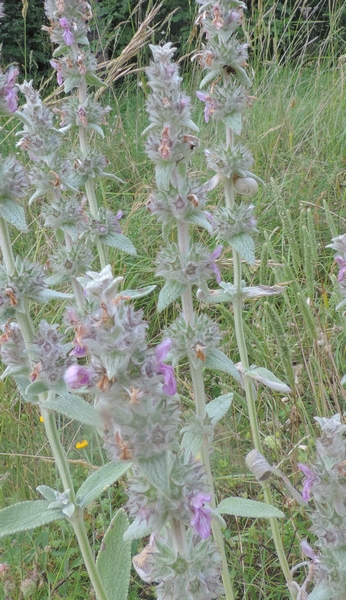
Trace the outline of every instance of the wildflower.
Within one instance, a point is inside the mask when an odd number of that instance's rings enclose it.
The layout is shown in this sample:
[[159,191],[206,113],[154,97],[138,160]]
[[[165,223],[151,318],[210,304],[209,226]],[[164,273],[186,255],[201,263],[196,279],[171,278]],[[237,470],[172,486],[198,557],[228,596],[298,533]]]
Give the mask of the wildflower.
[[15,86],[15,82],[19,72],[18,68],[12,67],[4,74],[0,71],[0,109],[2,108],[5,113],[13,113],[17,110],[18,106],[17,96]]
[[51,66],[57,71],[57,82],[59,86],[62,85],[64,80],[63,79],[61,67],[61,62],[57,60],[53,59],[51,59],[50,62]]
[[39,421],[42,423],[44,423],[44,417],[41,415],[40,414]]
[[205,506],[205,502],[210,502],[211,496],[203,493],[199,493],[191,499],[191,503],[193,507],[194,512],[194,516],[191,520],[190,524],[200,536],[202,539],[206,539],[210,536],[211,530],[211,513],[210,508]]
[[159,369],[159,371],[164,377],[164,381],[163,392],[169,396],[173,396],[177,391],[177,387],[173,368],[171,365],[167,365],[162,362],[166,357],[171,347],[172,343],[171,339],[167,337],[167,339],[157,346],[155,354]]
[[211,261],[209,267],[214,271],[217,283],[220,284],[221,280],[221,275],[215,261],[220,255],[223,249],[223,245],[218,245],[215,249],[210,255]]
[[69,23],[67,19],[62,17],[59,21],[64,30],[63,36],[62,36],[67,46],[71,46],[74,42],[74,36]]
[[303,472],[306,477],[305,482],[304,480],[303,487],[302,496],[304,500],[309,501],[310,499],[310,495],[311,489],[316,479],[316,477],[313,471],[306,465],[299,463],[297,464],[298,468]]
[[208,123],[210,117],[213,113],[215,109],[215,101],[211,97],[210,95],[200,91],[197,91],[196,94],[197,98],[203,102],[205,102],[204,114],[205,122]]
[[335,257],[335,262],[337,263],[340,268],[337,279],[340,284],[344,279],[346,272],[346,261],[342,257],[338,256]]
[[311,547],[306,540],[303,540],[300,545],[302,550],[304,554],[314,562],[318,562],[318,558],[317,556]]
[[68,386],[73,389],[78,389],[85,386],[90,387],[94,384],[96,374],[95,370],[91,367],[86,367],[78,365],[73,365],[67,369],[64,378],[65,381]]
[[80,441],[75,444],[76,449],[83,449],[87,447],[88,445],[88,441],[84,439]]

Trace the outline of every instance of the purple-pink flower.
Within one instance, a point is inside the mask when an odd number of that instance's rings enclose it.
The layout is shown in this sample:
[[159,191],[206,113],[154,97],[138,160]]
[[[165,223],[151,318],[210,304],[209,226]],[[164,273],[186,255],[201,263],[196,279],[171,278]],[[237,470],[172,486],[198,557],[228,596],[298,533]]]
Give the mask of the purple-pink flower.
[[221,275],[219,269],[216,264],[215,262],[219,257],[223,249],[223,245],[218,245],[215,249],[211,254],[210,256],[211,262],[209,266],[214,271],[217,283],[220,284],[221,280]]
[[303,540],[300,545],[302,550],[304,554],[314,562],[318,562],[319,559],[311,547],[306,540]]
[[216,103],[214,99],[209,95],[203,92],[197,90],[196,94],[197,98],[203,102],[205,102],[204,114],[205,122],[208,123],[211,115],[212,115],[215,110],[216,106]]
[[304,500],[309,501],[311,496],[310,492],[313,485],[316,479],[316,475],[315,474],[308,466],[304,464],[298,463],[297,465],[300,470],[302,471],[306,478],[304,481],[303,486],[302,496]]
[[59,21],[64,30],[64,32],[62,36],[67,46],[71,46],[74,42],[74,36],[70,25],[68,21],[65,17],[64,17],[59,20]]
[[177,386],[174,374],[174,370],[172,366],[166,364],[162,362],[166,357],[171,347],[172,343],[171,339],[167,338],[162,342],[156,348],[155,354],[159,373],[163,375],[164,379],[163,392],[169,396],[173,396],[177,391]]
[[5,79],[0,90],[0,103],[3,99],[5,103],[5,110],[11,113],[15,112],[17,110],[18,106],[17,96],[15,87],[16,79],[19,73],[18,69],[12,66],[5,75]]
[[344,279],[346,272],[346,262],[342,257],[338,256],[336,256],[335,259],[336,263],[339,265],[340,269],[339,273],[337,278],[338,282],[342,282]]
[[51,59],[50,62],[51,66],[57,71],[57,81],[58,85],[62,85],[63,81],[64,81],[63,78],[62,74],[61,65],[60,61],[53,59]]
[[90,387],[95,384],[96,374],[95,370],[91,367],[87,367],[79,365],[73,365],[67,369],[64,376],[64,380],[69,387],[73,389],[78,389],[85,386]]
[[190,522],[191,525],[200,536],[202,539],[206,539],[210,536],[211,530],[211,511],[209,507],[205,506],[205,502],[210,502],[211,498],[209,494],[199,493],[191,499],[191,503],[194,511],[194,516]]

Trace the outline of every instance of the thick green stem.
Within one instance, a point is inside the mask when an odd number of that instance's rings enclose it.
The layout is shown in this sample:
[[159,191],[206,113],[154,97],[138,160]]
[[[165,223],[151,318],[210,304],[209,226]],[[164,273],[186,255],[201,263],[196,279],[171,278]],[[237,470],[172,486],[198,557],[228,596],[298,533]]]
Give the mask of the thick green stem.
[[8,275],[13,275],[15,268],[15,262],[12,250],[12,247],[7,225],[7,224],[1,216],[0,218],[0,245],[4,264]]
[[[223,537],[219,521],[213,519],[212,524],[212,528],[214,539],[222,558],[222,577],[226,596],[226,600],[234,600],[235,596],[233,592],[232,583],[230,578]],[[206,398],[202,367],[196,368],[189,359],[189,363],[196,409],[196,414],[204,419],[206,415]],[[206,435],[204,438],[201,453],[207,479],[208,489],[211,496],[211,507],[216,508],[214,485],[209,456],[209,443]],[[193,305],[192,290],[190,285],[182,295],[182,309],[186,323],[193,325],[195,320]],[[188,224],[181,222],[177,222],[178,240],[178,245],[182,256],[187,254],[189,247],[189,233]]]
[[90,579],[98,600],[108,600],[101,578],[96,566],[84,524],[83,513],[82,509],[80,507],[76,506],[75,512],[70,520],[70,522],[75,532],[85,565],[87,569]]

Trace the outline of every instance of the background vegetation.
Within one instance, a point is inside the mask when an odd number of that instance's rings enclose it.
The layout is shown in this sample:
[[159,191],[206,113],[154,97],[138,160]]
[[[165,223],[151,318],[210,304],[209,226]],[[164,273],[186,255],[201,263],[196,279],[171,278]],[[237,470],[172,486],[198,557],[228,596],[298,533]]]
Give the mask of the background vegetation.
[[[325,248],[332,237],[346,232],[345,89],[346,53],[343,29],[346,10],[343,1],[302,2],[253,2],[249,8],[250,20],[246,27],[251,50],[250,62],[254,78],[253,95],[257,98],[245,117],[245,138],[255,157],[254,171],[268,183],[255,199],[258,226],[256,267],[245,271],[250,283],[285,284],[287,290],[281,297],[247,304],[246,324],[251,362],[267,366],[293,388],[288,398],[262,389],[257,401],[266,456],[289,476],[293,484],[300,487],[301,476],[295,465],[312,457],[317,430],[313,419],[315,415],[329,416],[345,409],[345,393],[339,382],[345,371],[345,319],[334,310],[339,300],[332,251]],[[152,261],[160,244],[159,226],[146,212],[145,203],[154,184],[152,169],[144,154],[141,133],[145,125],[145,82],[141,74],[106,92],[103,100],[113,107],[103,147],[114,172],[127,183],[122,186],[104,182],[98,191],[100,201],[125,211],[124,233],[134,241],[139,255],[134,258],[111,254],[115,273],[125,274],[127,287],[156,282]],[[77,547],[68,527],[62,523],[5,540],[0,555],[0,563],[8,564],[0,584],[0,600],[30,597],[40,600],[93,598]],[[0,382],[1,407],[0,442],[1,476],[0,507],[22,500],[38,498],[35,488],[43,482],[57,489],[59,485],[36,407],[23,403],[9,381]],[[282,600],[287,596],[266,522],[228,517],[226,534],[230,563],[240,600]],[[246,470],[244,456],[252,448],[245,401],[237,388],[230,416],[224,419],[217,431],[216,449],[212,456],[219,500],[234,493],[261,500],[261,490]],[[20,2],[5,2],[5,10],[11,20],[2,22],[3,64],[17,60],[30,76],[40,77],[52,51],[39,30],[41,3],[30,1],[26,19],[26,37]],[[61,433],[75,481],[81,483],[89,472],[106,460],[98,436],[87,428],[61,419]],[[137,25],[128,18],[132,4],[107,0],[98,2],[95,41],[110,56],[119,51]],[[292,501],[280,484],[274,492],[277,503],[288,517],[281,525],[290,565],[301,561],[299,541],[307,536],[312,545],[307,512]],[[122,481],[89,509],[90,532],[96,553],[106,524],[114,511],[124,500]],[[191,29],[186,13],[193,14],[195,5],[184,3],[185,9],[174,14],[162,37],[178,43],[181,57],[199,42]],[[32,227],[30,237],[20,235],[16,242],[16,252],[45,261],[46,246],[50,243],[33,207],[28,209]],[[213,311],[226,333],[224,351],[238,361],[233,329],[233,317],[228,306],[216,305]],[[142,302],[153,339],[174,315],[171,309],[159,317],[155,311],[155,296]],[[201,107],[196,107],[195,117],[203,141],[193,168],[202,179],[206,177],[203,151],[214,131],[204,125]],[[210,398],[235,387],[230,380],[210,373],[207,381]],[[14,150],[14,121],[4,124],[0,147],[3,154]],[[130,598],[153,599],[152,587],[133,579]],[[193,95],[201,78],[193,62],[185,79],[187,90]],[[181,366],[178,375],[182,400],[188,405],[192,393]],[[63,309],[57,306],[48,313],[42,308],[37,317],[55,321]],[[225,280],[231,276],[231,255],[223,258],[222,273]],[[74,444],[80,439],[88,439],[89,447],[77,451]],[[164,2],[167,12],[179,3]],[[23,53],[22,39],[26,38],[26,62]],[[147,59],[144,54],[137,59],[143,65]],[[304,9],[314,10],[306,20]],[[219,202],[217,190],[211,202]]]

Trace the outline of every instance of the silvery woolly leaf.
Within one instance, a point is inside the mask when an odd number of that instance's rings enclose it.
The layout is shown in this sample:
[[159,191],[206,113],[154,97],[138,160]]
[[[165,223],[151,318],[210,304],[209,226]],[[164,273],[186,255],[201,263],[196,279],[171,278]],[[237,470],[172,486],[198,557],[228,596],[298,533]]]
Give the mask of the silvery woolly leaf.
[[257,367],[255,364],[246,369],[245,374],[251,378],[276,391],[286,394],[291,392],[289,386],[276,377],[272,372],[267,369],[263,367]]
[[269,296],[276,295],[283,293],[285,287],[277,286],[269,286],[262,285],[258,286],[244,287],[242,290],[242,297],[247,298],[253,299],[265,296]]
[[169,470],[167,456],[166,452],[161,453],[163,454],[156,455],[146,459],[142,458],[138,460],[138,466],[142,473],[154,487],[160,491],[163,495],[168,496],[170,492],[169,475]]
[[128,297],[132,299],[135,299],[144,297],[150,294],[157,286],[155,285],[151,285],[141,288],[139,288],[135,290],[123,290],[120,295],[123,296]]
[[223,371],[230,374],[238,383],[242,383],[240,375],[236,367],[231,359],[226,356],[223,352],[215,348],[212,348],[208,350],[205,362],[204,363],[204,367]]
[[102,429],[102,423],[93,406],[89,404],[83,399],[80,396],[72,394],[66,394],[66,395],[47,400],[41,404],[43,407],[53,410],[68,417],[69,418],[90,426]]
[[242,67],[238,66],[237,65],[236,71],[236,75],[241,83],[247,87],[250,87],[251,85],[251,81],[246,72]]
[[8,198],[0,198],[0,215],[6,222],[15,227],[19,230],[23,232],[27,232],[27,227],[24,208],[20,205]]
[[[8,376],[12,376],[14,377],[20,375],[28,375],[30,374],[30,370],[28,368],[24,363],[23,365],[15,366],[10,366],[12,365],[7,366],[5,370],[2,374],[0,378],[2,380],[6,378]],[[28,383],[26,386],[27,387]]]
[[230,407],[232,403],[233,397],[233,393],[227,393],[229,394],[222,395],[216,398],[209,402],[206,406],[206,412],[211,421],[214,426],[217,422],[225,416]]
[[25,401],[31,403],[35,404],[39,404],[40,400],[38,396],[34,394],[30,395],[26,395],[26,390],[29,384],[31,383],[29,379],[23,375],[18,375],[14,377],[17,389]]
[[161,190],[169,191],[171,177],[174,169],[174,164],[170,162],[165,163],[161,162],[155,165],[155,174],[157,187]]
[[110,233],[99,238],[101,242],[108,246],[116,248],[128,254],[132,255],[136,255],[136,249],[132,243],[127,237],[122,234],[118,233]]
[[226,116],[222,118],[222,122],[235,132],[238,135],[240,135],[242,128],[242,120],[241,113],[237,112],[234,113]]
[[314,588],[312,592],[310,592],[308,596],[308,600],[331,600],[332,597],[333,599],[333,594],[331,595],[330,585],[325,585],[321,583]]
[[202,227],[207,230],[211,235],[212,231],[212,228],[207,218],[203,212],[201,210],[200,214],[193,214],[193,213],[186,218],[185,221],[186,222],[190,224],[193,224],[197,226]]
[[39,500],[37,501],[30,501],[18,503],[0,510],[0,537],[4,537],[10,535],[23,531],[27,531],[60,519],[64,517],[60,508],[49,509],[49,502],[46,500]]
[[202,447],[205,430],[203,422],[200,418],[196,415],[189,424],[182,428],[181,433],[183,434],[182,437],[181,446],[189,453],[193,456],[196,456],[200,451]]
[[41,301],[44,303],[48,302],[51,300],[56,299],[73,300],[75,295],[71,294],[67,294],[62,292],[56,291],[52,289],[46,288],[47,289],[40,290],[39,294],[36,295],[36,300],[37,302]]
[[94,74],[89,72],[89,73],[86,74],[85,78],[88,85],[91,85],[97,87],[107,87],[107,84],[105,83],[99,78]]
[[83,483],[76,494],[78,504],[83,508],[84,508],[98,498],[114,483],[125,474],[127,470],[131,467],[132,463],[131,461],[123,461],[118,463],[108,463],[90,475]]
[[225,302],[232,302],[237,296],[236,289],[234,285],[234,294],[232,295],[229,293],[222,290],[209,290],[209,293],[206,293],[204,290],[198,289],[196,295],[199,300],[207,304],[215,304]]
[[229,243],[233,249],[237,251],[240,256],[252,267],[255,263],[255,245],[254,241],[251,236],[245,233],[244,233],[233,236],[229,239]]
[[218,69],[214,69],[210,71],[209,71],[205,77],[202,80],[200,84],[200,89],[201,89],[206,86],[206,85],[220,74],[220,72]]
[[122,538],[126,541],[131,541],[137,539],[141,539],[151,534],[152,532],[152,526],[145,521],[137,522],[135,519],[130,525],[124,534]]
[[52,502],[56,500],[56,491],[50,487],[45,485],[41,485],[36,488],[36,489],[44,498],[50,502]]
[[100,575],[108,600],[126,600],[128,596],[128,590],[130,581],[131,561],[131,541],[125,541],[123,537],[128,527],[129,523],[126,513],[123,509],[119,509],[113,518],[104,536],[97,558],[96,563],[97,569]]
[[40,380],[36,380],[28,385],[25,391],[25,395],[29,396],[36,396],[42,393],[43,393],[47,392],[49,388],[48,387],[46,383]]
[[285,517],[284,513],[275,507],[261,502],[237,497],[230,497],[221,501],[216,510],[221,514],[227,514],[240,517],[257,518],[283,518]]
[[158,312],[160,312],[166,308],[175,300],[182,295],[187,285],[174,281],[166,281],[162,289],[160,290],[158,302]]
[[81,77],[79,76],[71,76],[64,80],[64,90],[65,94],[68,94],[73,88],[78,87],[81,80]]
[[342,378],[340,382],[342,384],[340,385],[345,385],[346,383],[346,373]]

